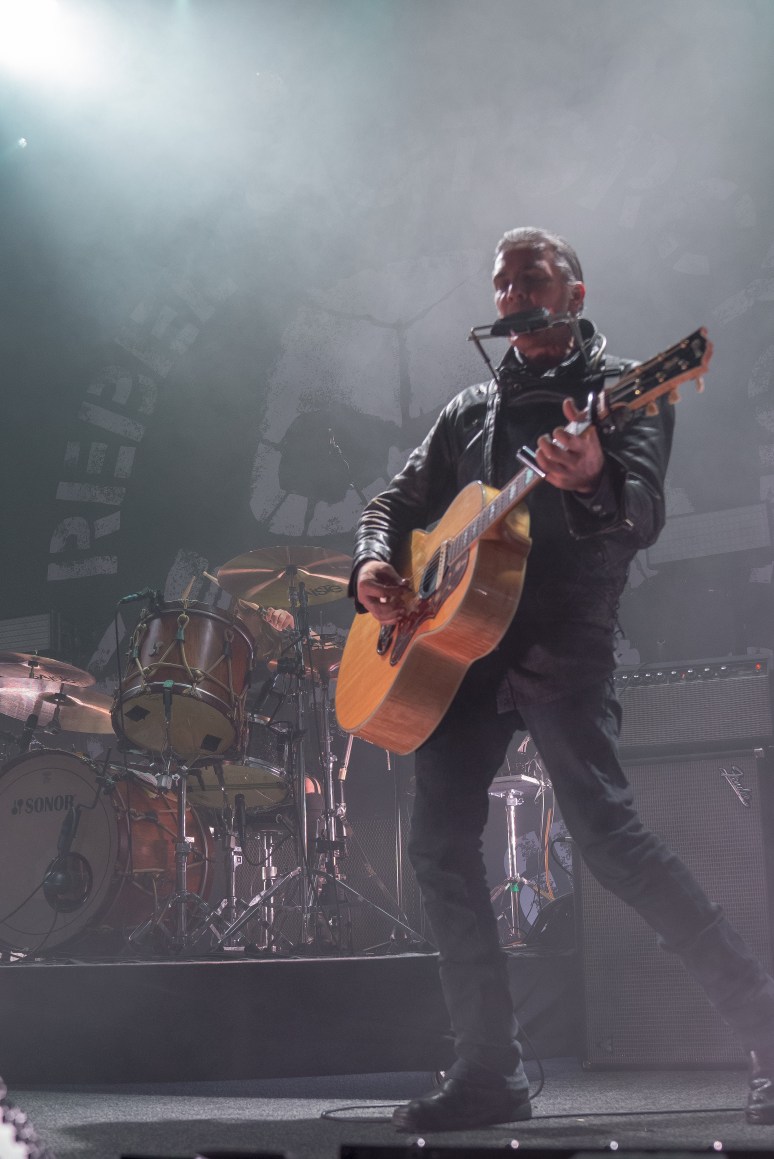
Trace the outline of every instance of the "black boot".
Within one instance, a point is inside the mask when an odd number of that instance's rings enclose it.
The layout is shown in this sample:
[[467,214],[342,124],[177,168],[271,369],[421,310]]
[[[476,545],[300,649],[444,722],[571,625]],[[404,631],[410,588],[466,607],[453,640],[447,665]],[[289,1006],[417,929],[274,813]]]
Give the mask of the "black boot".
[[396,1109],[393,1115],[393,1123],[399,1131],[410,1132],[465,1130],[495,1124],[527,1120],[531,1118],[531,1106],[527,1090],[517,1092],[504,1088],[494,1088],[476,1085],[453,1078],[446,1078],[439,1088]]
[[774,1049],[750,1052],[750,1082],[746,1113],[747,1123],[763,1125],[774,1124]]

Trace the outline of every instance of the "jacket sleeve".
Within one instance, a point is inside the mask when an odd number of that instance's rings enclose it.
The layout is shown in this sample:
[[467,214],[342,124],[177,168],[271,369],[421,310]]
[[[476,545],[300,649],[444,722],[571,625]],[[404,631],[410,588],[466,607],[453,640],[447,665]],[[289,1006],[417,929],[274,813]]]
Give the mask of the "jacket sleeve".
[[570,531],[574,538],[581,539],[597,535],[614,536],[627,540],[636,551],[649,546],[656,540],[665,523],[664,482],[671,449],[675,419],[674,408],[663,400],[657,414],[649,417],[644,410],[635,412],[623,426],[609,435],[601,435],[605,464],[598,491],[590,496],[580,496],[575,493],[563,492],[563,502]]
[[354,595],[357,573],[361,564],[370,559],[377,559],[395,564],[408,535],[413,529],[426,526],[438,518],[456,493],[455,457],[452,447],[452,422],[448,406],[441,414],[422,444],[412,452],[403,470],[395,476],[388,487],[368,503],[363,512],[356,531],[353,567],[348,594]]

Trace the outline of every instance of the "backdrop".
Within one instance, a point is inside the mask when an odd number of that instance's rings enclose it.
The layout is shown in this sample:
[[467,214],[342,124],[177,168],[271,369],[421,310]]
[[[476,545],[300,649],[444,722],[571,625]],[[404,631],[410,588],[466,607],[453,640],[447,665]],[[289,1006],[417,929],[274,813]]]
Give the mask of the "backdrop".
[[[21,36],[6,29],[2,41],[0,365],[4,395],[2,619],[56,610],[76,631],[70,658],[105,676],[114,661],[111,619],[117,598],[147,585],[177,597],[191,577],[253,547],[289,543],[349,551],[362,497],[380,489],[456,390],[486,376],[466,334],[471,325],[494,320],[490,283],[493,247],[505,228],[534,223],[568,235],[582,256],[588,288],[587,309],[620,354],[646,358],[703,324],[717,347],[703,397],[685,387],[669,484],[670,525],[660,546],[638,558],[623,604],[622,659],[689,659],[773,646],[769,509],[774,494],[772,110],[771,51],[774,10],[769,0],[542,0],[151,0],[74,0],[61,4],[55,36],[42,17]],[[314,618],[347,626],[351,609],[341,601]]]

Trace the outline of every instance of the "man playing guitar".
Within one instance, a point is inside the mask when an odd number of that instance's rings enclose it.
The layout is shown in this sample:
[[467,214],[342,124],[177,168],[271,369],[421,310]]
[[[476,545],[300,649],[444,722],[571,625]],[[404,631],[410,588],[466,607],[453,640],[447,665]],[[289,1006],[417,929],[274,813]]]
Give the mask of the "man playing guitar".
[[589,392],[634,365],[606,354],[604,337],[581,315],[585,291],[578,255],[565,240],[544,230],[523,227],[506,233],[497,245],[493,276],[495,304],[500,319],[543,307],[559,323],[511,334],[509,351],[497,382],[469,387],[448,404],[425,440],[385,491],[368,503],[358,526],[351,591],[359,608],[385,626],[399,623],[410,588],[398,569],[410,531],[436,522],[464,487],[476,479],[501,488],[519,467],[519,448],[535,448],[534,465],[545,481],[528,495],[532,542],[521,598],[511,624],[495,649],[471,665],[443,718],[416,754],[416,792],[409,851],[440,953],[441,981],[454,1032],[457,1059],[439,1089],[395,1110],[394,1123],[403,1132],[461,1129],[530,1118],[531,1110],[504,961],[480,852],[490,786],[516,730],[530,732],[554,788],[564,821],[594,876],[648,920],[666,949],[677,953],[752,1055],[752,1081],[747,1113],[750,1123],[774,1123],[774,983],[675,854],[641,824],[619,759],[617,745],[621,714],[611,679],[618,603],[633,555],[654,542],[665,523],[664,482],[675,414],[670,406],[638,410],[623,424],[586,425],[576,432],[571,425],[583,419]]

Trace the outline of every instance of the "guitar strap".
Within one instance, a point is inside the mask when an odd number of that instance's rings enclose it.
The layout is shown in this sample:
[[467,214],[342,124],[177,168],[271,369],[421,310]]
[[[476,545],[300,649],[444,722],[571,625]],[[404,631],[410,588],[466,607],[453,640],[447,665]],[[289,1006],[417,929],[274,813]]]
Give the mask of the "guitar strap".
[[482,443],[482,481],[489,486],[495,486],[494,473],[494,453],[496,424],[501,404],[501,394],[498,384],[494,378],[488,383],[486,411],[484,423]]

